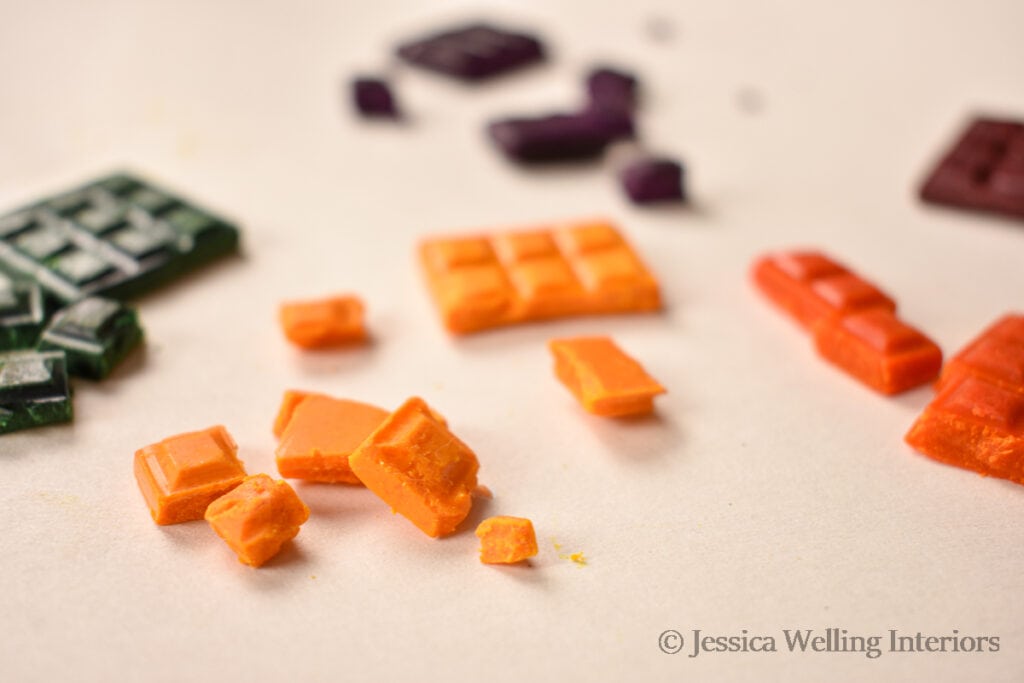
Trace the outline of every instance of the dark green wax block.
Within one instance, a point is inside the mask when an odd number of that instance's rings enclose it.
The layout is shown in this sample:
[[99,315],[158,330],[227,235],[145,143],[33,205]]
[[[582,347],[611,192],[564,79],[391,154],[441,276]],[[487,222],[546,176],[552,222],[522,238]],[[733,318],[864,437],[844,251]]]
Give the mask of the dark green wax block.
[[60,351],[43,351],[23,350],[0,353],[0,434],[48,424],[70,421],[72,417],[72,406],[64,353]]
[[107,376],[141,341],[143,336],[135,311],[114,300],[97,297],[86,297],[57,312],[43,332],[38,345],[39,350],[61,350],[66,354],[68,374],[99,380]]
[[33,347],[46,320],[46,312],[40,287],[33,282],[24,280],[13,280],[0,273],[0,351]]
[[184,272],[238,249],[238,231],[231,223],[178,196],[130,174],[117,173],[40,201],[0,217],[0,269],[37,282],[49,298],[68,303],[90,296],[99,295],[120,299],[134,297],[180,276]]

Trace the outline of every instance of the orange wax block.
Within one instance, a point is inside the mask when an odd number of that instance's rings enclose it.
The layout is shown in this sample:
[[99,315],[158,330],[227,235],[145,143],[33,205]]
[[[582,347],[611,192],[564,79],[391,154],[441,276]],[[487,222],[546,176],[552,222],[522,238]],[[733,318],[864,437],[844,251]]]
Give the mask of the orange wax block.
[[320,300],[283,303],[280,309],[280,321],[286,337],[294,344],[307,349],[323,348],[364,341],[367,336],[363,321],[364,307],[360,300],[353,296],[338,296]]
[[622,416],[648,413],[653,410],[653,396],[667,392],[658,382],[648,375],[641,365],[622,351],[612,340],[606,337],[584,337],[549,341],[549,347],[555,358],[555,374],[572,392],[587,411],[602,416]]
[[1010,314],[998,320],[949,361],[943,370],[939,385],[940,389],[950,381],[965,374],[979,375],[997,383],[1013,387],[1024,386],[1024,315]]
[[214,530],[237,555],[240,562],[256,567],[260,566],[279,552],[283,544],[296,536],[300,527],[309,518],[309,510],[287,482],[274,480],[264,473],[248,477],[238,487],[211,503],[205,512],[205,518]]
[[237,445],[223,426],[215,426],[204,430],[177,435],[136,451],[134,459],[134,474],[155,522],[162,525],[202,519],[209,504],[238,485],[246,475],[242,462],[237,459]]
[[475,534],[481,540],[480,561],[489,564],[507,564],[519,562],[534,556],[539,552],[533,525],[529,519],[507,516],[499,516],[484,520],[477,528]]
[[982,375],[963,374],[949,378],[932,403],[928,405],[905,437],[906,442],[920,452],[936,460],[990,476],[1008,479],[1024,485],[1024,387],[1013,388],[993,381]]
[[447,429],[422,399],[413,397],[385,419],[348,459],[351,469],[363,484],[429,536],[438,537],[452,533],[468,514],[472,504],[472,496],[477,484],[478,461],[474,453]]
[[814,325],[814,341],[819,354],[870,387],[884,394],[896,394],[933,380],[938,374],[942,365],[942,353],[939,347],[920,332],[898,320],[892,312],[879,308],[840,317],[824,317]]
[[387,411],[362,403],[313,394],[305,396],[295,404],[276,451],[276,463],[281,476],[315,482],[361,484],[349,465],[349,455],[389,416]]
[[895,302],[872,284],[823,254],[812,251],[793,251],[766,256],[756,261],[752,272],[754,282],[761,292],[808,330],[823,317],[844,315],[874,308],[896,311]]
[[615,227],[608,222],[596,221],[464,237],[431,239],[420,245],[420,257],[431,291],[446,327],[453,333],[468,333],[504,325],[571,315],[651,311],[661,309],[659,284]]

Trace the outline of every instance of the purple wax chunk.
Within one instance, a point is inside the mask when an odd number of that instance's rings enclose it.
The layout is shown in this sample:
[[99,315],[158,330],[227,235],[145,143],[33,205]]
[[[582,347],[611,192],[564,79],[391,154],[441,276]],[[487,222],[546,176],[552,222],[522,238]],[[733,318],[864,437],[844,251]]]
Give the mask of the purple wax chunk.
[[636,107],[638,81],[634,76],[628,73],[607,67],[600,67],[591,71],[587,77],[587,89],[592,103],[598,107],[617,110],[631,111]]
[[602,154],[607,145],[616,137],[607,122],[589,112],[572,114],[557,114],[534,118],[509,118],[490,123],[487,130],[490,137],[509,158],[521,162],[542,162],[575,161],[592,159]]
[[377,117],[398,118],[398,112],[393,95],[388,84],[384,80],[373,78],[355,78],[352,84],[352,90],[354,103],[359,113],[368,117]]
[[487,24],[479,23],[434,34],[400,45],[396,53],[409,63],[466,81],[480,81],[543,60],[544,50],[542,43],[535,37],[522,33],[511,32]]
[[608,137],[609,141],[635,138],[636,134],[633,113],[628,109],[608,108],[592,105],[580,115],[590,118],[595,126]]
[[684,167],[679,163],[670,159],[658,158],[645,158],[627,165],[620,173],[620,181],[631,201],[637,204],[674,201],[685,202],[686,198],[684,183]]

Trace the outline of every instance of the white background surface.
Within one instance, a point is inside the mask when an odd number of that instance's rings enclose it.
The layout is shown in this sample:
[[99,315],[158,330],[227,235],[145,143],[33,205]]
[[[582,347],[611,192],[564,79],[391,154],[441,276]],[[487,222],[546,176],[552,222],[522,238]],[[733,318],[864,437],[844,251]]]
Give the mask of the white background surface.
[[[138,302],[149,346],[103,384],[76,383],[75,423],[0,437],[0,676],[1,680],[453,680],[1020,681],[1024,674],[1024,488],[936,464],[905,447],[901,437],[932,394],[927,387],[890,400],[874,394],[816,358],[808,338],[751,290],[747,267],[762,251],[797,246],[822,247],[896,296],[904,316],[952,353],[997,316],[1022,307],[1024,226],[1005,220],[923,207],[912,192],[927,167],[972,110],[1024,116],[1024,5],[1018,2],[528,2],[38,2],[0,2],[0,205],[6,208],[126,165],[236,219],[244,228],[244,253]],[[271,424],[283,389],[309,388],[393,408],[414,393],[426,398],[477,453],[494,500],[475,509],[462,534],[430,540],[364,489],[297,485],[313,513],[291,549],[260,571],[242,566],[204,523],[153,526],[131,473],[133,450],[173,434],[223,422],[236,439],[250,472],[274,471]],[[452,339],[441,329],[415,265],[414,245],[421,236],[593,215],[615,218],[661,279],[668,307],[663,315],[581,319]],[[606,166],[528,173],[509,166],[482,140],[482,124],[493,115],[569,108],[581,98],[580,74],[600,57],[636,69],[645,87],[641,134],[652,149],[684,158],[692,173],[693,210],[639,210],[622,199]],[[409,126],[365,125],[349,114],[343,84],[354,71],[380,71],[395,40],[481,14],[542,32],[554,54],[549,65],[476,89],[409,69],[395,76]],[[554,379],[544,342],[553,336],[611,334],[669,388],[655,419],[623,424],[586,415]],[[337,292],[361,294],[376,341],[368,348],[305,355],[287,345],[275,324],[279,301]],[[833,627],[857,634],[999,635],[998,654],[789,654],[781,630]],[[479,565],[472,526],[491,513],[532,517],[542,550],[530,569]],[[659,632],[698,629],[717,635],[773,635],[783,652],[665,656],[657,647]],[[669,41],[652,40],[646,26],[659,16],[673,28]],[[737,103],[741,90],[760,93],[761,111],[748,114]],[[578,550],[588,557],[584,568],[558,556]]]

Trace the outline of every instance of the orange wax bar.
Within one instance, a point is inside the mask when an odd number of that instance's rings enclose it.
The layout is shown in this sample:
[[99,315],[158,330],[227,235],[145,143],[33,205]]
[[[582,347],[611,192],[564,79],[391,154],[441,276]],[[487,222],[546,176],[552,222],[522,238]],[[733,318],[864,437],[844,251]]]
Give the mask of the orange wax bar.
[[988,328],[952,359],[943,370],[939,385],[940,389],[948,382],[964,374],[981,375],[997,383],[1013,387],[1024,386],[1024,315],[1011,314],[1002,318]]
[[[314,394],[305,396],[296,403],[284,429],[276,454],[277,467],[282,477],[318,482],[361,484],[349,465],[349,456],[388,416],[388,412],[371,405]],[[289,402],[295,394],[290,392],[285,395],[285,403]]]
[[265,474],[258,474],[247,478],[235,489],[211,503],[205,512],[205,518],[214,530],[237,555],[240,562],[256,567],[260,566],[279,552],[283,544],[297,535],[300,527],[309,518],[309,510],[287,482],[274,480]]
[[942,365],[942,352],[937,345],[917,330],[902,323],[888,310],[880,308],[840,317],[824,317],[814,325],[814,339],[817,350],[822,356],[868,386],[884,394],[896,394],[930,381],[937,376]]
[[640,364],[626,354],[608,337],[584,337],[549,341],[549,347],[555,358],[555,373],[562,383],[567,386],[587,411],[602,416],[622,416],[648,413],[653,410],[653,396],[667,392],[658,382],[648,375]]
[[468,514],[472,504],[472,495],[477,485],[478,462],[474,453],[449,431],[422,399],[410,398],[384,421],[348,458],[351,469],[363,484],[429,536],[438,537],[452,533]]
[[823,254],[812,251],[795,251],[763,257],[756,262],[753,269],[753,280],[762,293],[806,328],[810,329],[818,320],[830,316],[842,315],[874,308],[895,311],[895,302],[872,284]]
[[323,348],[364,341],[367,336],[363,321],[364,307],[360,300],[353,296],[338,296],[320,300],[284,303],[280,309],[280,321],[286,337],[294,344],[307,349]]
[[432,294],[446,327],[453,333],[469,333],[498,326],[556,317],[586,314],[652,311],[662,307],[658,283],[613,225],[605,222],[591,222],[486,235],[428,240],[420,246],[420,256]]
[[499,516],[484,520],[477,528],[475,534],[481,540],[480,561],[489,564],[507,564],[519,562],[534,556],[539,552],[533,526],[529,519],[506,516]]
[[204,430],[177,435],[138,450],[134,458],[134,474],[155,522],[162,525],[202,519],[209,504],[238,485],[246,475],[242,462],[237,459],[237,445],[223,426],[215,426]]

